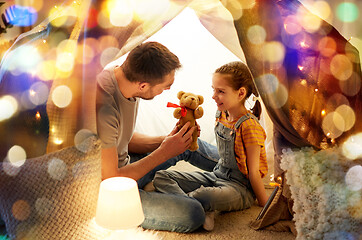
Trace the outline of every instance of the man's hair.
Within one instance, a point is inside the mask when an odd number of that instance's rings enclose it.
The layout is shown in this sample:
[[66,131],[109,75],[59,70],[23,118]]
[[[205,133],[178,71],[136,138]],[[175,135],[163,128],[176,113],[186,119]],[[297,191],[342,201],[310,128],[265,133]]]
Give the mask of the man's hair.
[[163,82],[163,77],[180,68],[181,64],[177,56],[171,52],[170,52],[168,48],[161,44],[157,42],[147,42],[138,46],[131,51],[122,65],[123,72],[128,80],[132,82],[146,82],[155,85]]

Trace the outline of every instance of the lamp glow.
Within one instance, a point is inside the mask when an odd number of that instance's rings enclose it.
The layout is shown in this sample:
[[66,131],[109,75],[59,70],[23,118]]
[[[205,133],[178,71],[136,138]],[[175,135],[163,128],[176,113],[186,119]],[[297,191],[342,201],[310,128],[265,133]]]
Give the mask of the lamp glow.
[[102,181],[100,186],[95,222],[100,226],[112,230],[123,230],[136,227],[144,221],[144,216],[139,193],[136,181],[130,178],[122,177],[114,177]]

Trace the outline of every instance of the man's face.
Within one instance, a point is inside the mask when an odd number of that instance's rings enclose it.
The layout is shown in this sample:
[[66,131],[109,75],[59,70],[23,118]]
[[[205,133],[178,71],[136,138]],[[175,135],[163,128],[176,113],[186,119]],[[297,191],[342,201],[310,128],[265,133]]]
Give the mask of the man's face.
[[139,97],[146,100],[150,100],[154,98],[156,96],[160,94],[165,90],[169,90],[174,81],[175,71],[172,71],[171,73],[167,75],[163,78],[163,82],[155,85],[154,86],[148,85],[146,90],[142,92],[140,92],[138,97]]

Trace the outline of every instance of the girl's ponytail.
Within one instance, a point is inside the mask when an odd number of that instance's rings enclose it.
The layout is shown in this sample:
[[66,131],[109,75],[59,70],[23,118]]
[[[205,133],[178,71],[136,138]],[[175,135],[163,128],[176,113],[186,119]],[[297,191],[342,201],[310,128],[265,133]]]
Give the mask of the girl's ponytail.
[[255,104],[253,108],[251,110],[254,116],[256,116],[259,121],[260,119],[260,118],[262,110],[261,104],[259,100],[256,100]]

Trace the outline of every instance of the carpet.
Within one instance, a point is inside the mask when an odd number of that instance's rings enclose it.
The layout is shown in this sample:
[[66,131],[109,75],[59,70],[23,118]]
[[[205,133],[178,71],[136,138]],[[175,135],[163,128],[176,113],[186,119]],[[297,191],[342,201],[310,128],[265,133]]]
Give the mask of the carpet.
[[[249,224],[256,219],[262,208],[255,204],[251,208],[241,211],[217,213],[215,217],[215,226],[213,231],[209,232],[201,228],[191,233],[178,233],[163,231],[152,231],[157,234],[159,239],[170,240],[242,240],[277,240],[281,239],[286,240],[294,240],[295,236],[290,232],[279,232],[264,230],[260,230],[256,231],[249,227]],[[183,171],[199,170],[186,162],[182,161],[175,166],[171,168]],[[269,196],[274,189],[268,185],[269,179],[264,179],[264,183]]]

